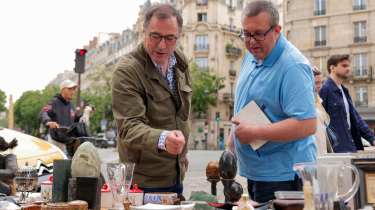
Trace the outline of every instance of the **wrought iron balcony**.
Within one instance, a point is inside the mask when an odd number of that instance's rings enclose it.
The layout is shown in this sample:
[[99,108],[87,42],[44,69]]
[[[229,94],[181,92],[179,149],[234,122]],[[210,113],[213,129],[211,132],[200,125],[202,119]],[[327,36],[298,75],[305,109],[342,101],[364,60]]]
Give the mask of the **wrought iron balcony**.
[[233,100],[232,94],[230,93],[223,93],[223,99],[222,97],[223,102],[232,102]]
[[194,44],[194,50],[198,52],[205,52],[209,50],[209,44]]
[[232,69],[231,70],[230,68],[229,73],[230,78],[235,78],[237,73],[236,74],[236,70]]
[[227,57],[231,58],[235,58],[236,59],[240,57],[241,55],[242,50],[241,49],[234,46],[230,44],[227,44],[226,47],[226,53]]
[[368,100],[364,100],[366,101],[355,101],[355,106],[358,107],[368,107]]
[[317,47],[326,46],[327,42],[326,40],[318,40],[314,42],[314,46]]
[[353,43],[360,43],[367,42],[367,36],[364,36],[360,37],[354,37],[353,41],[355,42]]
[[365,10],[366,9],[366,5],[364,4],[360,4],[358,5],[353,5],[353,10]]
[[323,10],[315,10],[314,12],[314,16],[316,16],[325,15],[326,13],[326,9],[321,9]]
[[358,69],[358,67],[353,67],[353,72],[349,79],[351,82],[358,81],[364,81],[371,82],[372,80],[372,68],[371,66],[367,68]]

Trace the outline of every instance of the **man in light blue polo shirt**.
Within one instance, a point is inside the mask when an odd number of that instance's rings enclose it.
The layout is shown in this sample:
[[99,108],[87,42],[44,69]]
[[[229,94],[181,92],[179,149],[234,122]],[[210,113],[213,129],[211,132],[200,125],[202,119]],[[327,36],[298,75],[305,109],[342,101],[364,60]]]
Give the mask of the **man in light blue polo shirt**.
[[[314,103],[313,80],[312,70],[308,61],[281,33],[281,28],[278,23],[279,15],[273,4],[267,1],[256,1],[247,5],[243,12],[242,19],[243,30],[242,37],[248,50],[244,57],[236,89],[235,104],[235,114],[251,101],[255,101],[273,123],[267,126],[259,126],[255,124],[245,124],[234,118],[232,122],[236,125],[234,145],[239,162],[240,174],[248,179],[248,188],[251,198],[258,202],[264,202],[273,199],[275,191],[284,190],[301,190],[303,184],[293,170],[293,164],[300,162],[310,162],[316,160],[316,149],[313,135],[316,129],[316,116]],[[257,150],[251,148],[249,143],[259,139],[269,141]]]

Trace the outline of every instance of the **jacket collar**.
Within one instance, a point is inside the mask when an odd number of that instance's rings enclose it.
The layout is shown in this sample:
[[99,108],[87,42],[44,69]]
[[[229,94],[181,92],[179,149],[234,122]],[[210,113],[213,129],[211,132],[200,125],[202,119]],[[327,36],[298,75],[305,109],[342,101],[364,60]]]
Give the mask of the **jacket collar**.
[[[134,54],[135,57],[140,60],[146,64],[150,64],[154,66],[152,59],[150,57],[146,51],[144,47],[144,43],[142,41],[142,43],[138,45],[136,50]],[[174,53],[175,59],[176,57],[176,62],[177,62],[175,66],[184,72],[187,69],[188,65],[184,58],[183,53],[178,49],[176,49]]]
[[61,94],[56,94],[58,95],[54,96],[66,105],[69,104],[69,100],[68,102]]
[[[329,76],[328,77],[326,81],[327,85],[329,88],[329,89],[333,90],[333,91],[341,94],[341,91],[333,79]],[[340,86],[342,87],[344,94],[345,92],[345,94],[348,99],[349,93],[349,92],[347,88],[343,85]]]

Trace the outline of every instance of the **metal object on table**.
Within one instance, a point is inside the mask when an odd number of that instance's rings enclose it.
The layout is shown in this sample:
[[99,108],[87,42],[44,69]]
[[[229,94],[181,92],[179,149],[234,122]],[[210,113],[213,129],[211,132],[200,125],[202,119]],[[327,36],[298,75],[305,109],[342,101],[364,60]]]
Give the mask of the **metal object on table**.
[[21,192],[21,194],[18,202],[20,203],[24,203],[30,192],[33,192],[36,188],[37,184],[38,176],[36,168],[29,166],[28,167],[28,162],[24,167],[20,167],[17,171],[15,175],[15,183],[17,191]]
[[234,179],[237,173],[237,159],[235,155],[230,151],[224,151],[221,156],[219,162],[211,161],[208,164],[206,168],[206,173],[207,179],[211,184],[211,192],[213,195],[217,195],[216,188],[217,181],[221,181],[224,187],[225,203],[233,203],[238,201],[243,193],[243,189],[241,185],[237,182]]

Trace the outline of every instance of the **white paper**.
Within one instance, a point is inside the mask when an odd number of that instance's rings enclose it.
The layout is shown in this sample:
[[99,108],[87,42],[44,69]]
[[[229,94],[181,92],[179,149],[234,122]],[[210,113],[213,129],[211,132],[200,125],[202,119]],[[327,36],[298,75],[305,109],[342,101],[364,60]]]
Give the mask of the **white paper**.
[[[233,117],[239,120],[240,122],[249,124],[258,125],[264,125],[271,124],[270,120],[267,117],[264,113],[254,101],[252,101],[249,103],[238,112],[238,113]],[[268,142],[264,140],[256,140],[248,144],[255,150],[259,149],[263,145]]]

